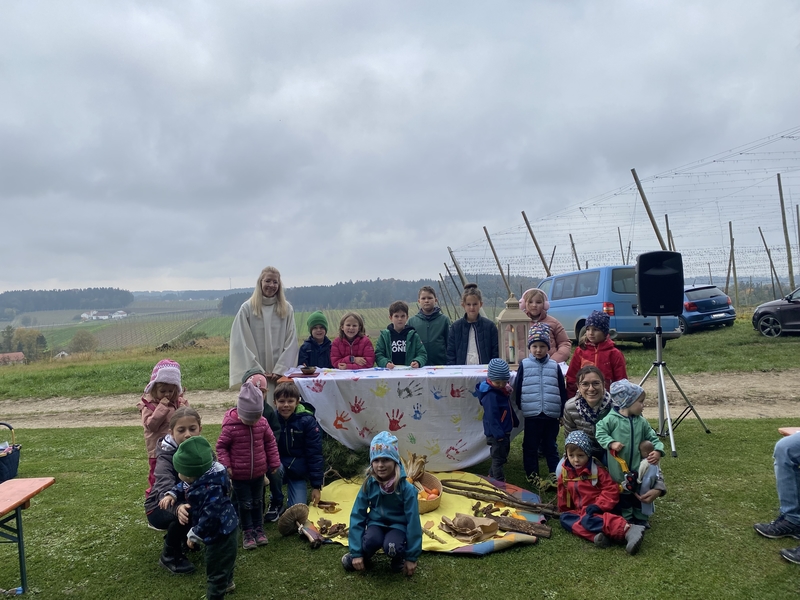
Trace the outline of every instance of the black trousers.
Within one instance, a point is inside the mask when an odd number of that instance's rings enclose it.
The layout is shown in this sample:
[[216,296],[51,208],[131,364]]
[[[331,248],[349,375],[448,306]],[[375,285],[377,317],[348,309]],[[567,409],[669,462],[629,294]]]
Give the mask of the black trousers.
[[227,536],[223,536],[214,543],[206,545],[205,556],[206,564],[207,586],[206,599],[211,600],[220,600],[224,598],[226,589],[233,580],[233,576],[238,547],[238,529],[236,529]]

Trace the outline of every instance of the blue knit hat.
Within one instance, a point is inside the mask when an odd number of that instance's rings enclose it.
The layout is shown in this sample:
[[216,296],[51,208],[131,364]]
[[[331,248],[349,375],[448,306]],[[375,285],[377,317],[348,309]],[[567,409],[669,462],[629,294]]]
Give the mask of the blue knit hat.
[[376,435],[373,439],[370,446],[370,463],[378,458],[388,458],[399,464],[400,460],[397,437],[388,432],[384,431]]
[[644,393],[644,389],[640,386],[631,382],[627,379],[623,379],[618,381],[613,382],[610,387],[610,393],[614,406],[621,409],[630,406]]
[[536,323],[530,327],[528,334],[527,345],[528,349],[535,342],[542,342],[547,345],[548,351],[551,347],[550,336],[550,329],[548,325],[543,323]]
[[574,430],[567,435],[565,439],[565,447],[570,444],[574,445],[580,448],[587,456],[591,456],[592,444],[591,440],[586,432],[579,430]]
[[585,324],[587,328],[591,326],[600,330],[607,336],[608,336],[610,329],[610,317],[606,314],[600,311],[595,310],[588,316]]
[[488,367],[487,379],[493,381],[509,381],[510,377],[510,372],[509,367],[506,361],[500,358],[494,358],[489,362]]

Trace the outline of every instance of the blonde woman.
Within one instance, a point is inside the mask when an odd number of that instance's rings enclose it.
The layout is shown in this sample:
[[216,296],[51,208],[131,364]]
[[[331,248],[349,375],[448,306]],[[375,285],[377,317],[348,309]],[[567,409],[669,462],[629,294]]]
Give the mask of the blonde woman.
[[268,266],[261,271],[251,298],[242,304],[233,322],[230,340],[230,354],[229,383],[231,387],[240,385],[244,374],[253,369],[260,369],[265,375],[269,384],[265,401],[271,404],[276,382],[288,369],[297,366],[298,352],[298,345],[292,306],[286,300],[279,270],[274,267]]

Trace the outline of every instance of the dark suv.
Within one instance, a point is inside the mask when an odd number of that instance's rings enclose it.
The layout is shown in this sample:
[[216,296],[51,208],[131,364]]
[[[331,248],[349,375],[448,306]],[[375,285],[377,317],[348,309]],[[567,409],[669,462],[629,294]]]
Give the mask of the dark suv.
[[730,325],[735,321],[736,315],[730,299],[724,292],[714,285],[686,285],[684,289],[684,305],[683,312],[679,319],[680,329],[684,333],[708,327]]
[[772,301],[759,305],[755,310],[752,320],[754,328],[766,337],[777,337],[786,332],[800,332],[800,287],[781,299]]

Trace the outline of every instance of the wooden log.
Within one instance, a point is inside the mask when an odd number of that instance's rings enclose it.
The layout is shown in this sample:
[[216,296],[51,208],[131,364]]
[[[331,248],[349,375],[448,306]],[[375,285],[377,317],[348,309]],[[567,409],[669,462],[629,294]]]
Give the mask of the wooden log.
[[491,519],[498,523],[499,529],[503,531],[512,531],[549,539],[552,534],[552,528],[546,524],[536,523],[508,517],[503,517],[491,515],[485,517]]

